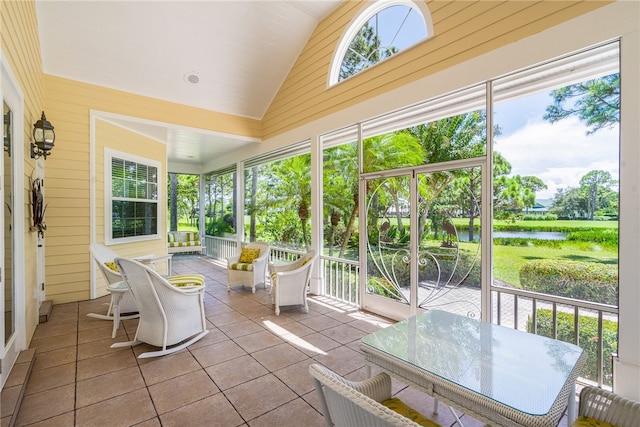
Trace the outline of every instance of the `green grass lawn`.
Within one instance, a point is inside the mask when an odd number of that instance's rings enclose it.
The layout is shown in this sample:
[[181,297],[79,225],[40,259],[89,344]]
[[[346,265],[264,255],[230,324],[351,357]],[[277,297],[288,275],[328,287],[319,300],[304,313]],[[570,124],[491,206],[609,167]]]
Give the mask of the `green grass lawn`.
[[555,259],[614,264],[618,264],[618,253],[617,249],[600,247],[596,245],[591,245],[580,243],[564,242],[561,248],[553,248],[541,246],[505,246],[495,245],[493,249],[494,263],[494,279],[506,282],[520,288],[519,274],[520,266],[528,261],[538,259]]
[[[618,229],[618,221],[596,221],[574,220],[538,221],[506,221],[494,220],[493,222],[495,231],[548,231],[567,232],[580,230],[597,229]],[[462,218],[456,218],[452,220],[458,229],[465,229],[468,225],[468,219]],[[479,228],[479,220],[477,217],[474,222],[475,226]]]

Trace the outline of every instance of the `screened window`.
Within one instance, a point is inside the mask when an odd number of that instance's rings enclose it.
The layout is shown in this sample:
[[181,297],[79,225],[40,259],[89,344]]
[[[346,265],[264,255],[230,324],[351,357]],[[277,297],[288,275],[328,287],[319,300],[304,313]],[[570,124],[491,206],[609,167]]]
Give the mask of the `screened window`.
[[158,178],[159,164],[150,160],[137,158],[122,153],[108,152],[105,158],[105,168],[107,175],[105,192],[106,196],[105,205],[106,216],[105,220],[106,230],[105,236],[113,242],[119,242],[144,239],[158,236],[158,203],[159,195]]
[[331,74],[330,84],[334,84],[348,78],[373,65],[427,38],[428,33],[424,15],[411,1],[399,2],[386,8],[384,2],[379,2],[363,12],[348,29],[337,50]]
[[235,236],[236,217],[235,216],[236,194],[234,190],[236,183],[236,178],[235,167],[228,170],[213,172],[209,174],[205,175],[205,225],[206,234],[212,236]]
[[298,250],[309,250],[311,242],[311,157],[309,151],[309,140],[263,157],[250,159],[245,162],[244,178],[245,198],[245,241],[268,241],[274,246]]

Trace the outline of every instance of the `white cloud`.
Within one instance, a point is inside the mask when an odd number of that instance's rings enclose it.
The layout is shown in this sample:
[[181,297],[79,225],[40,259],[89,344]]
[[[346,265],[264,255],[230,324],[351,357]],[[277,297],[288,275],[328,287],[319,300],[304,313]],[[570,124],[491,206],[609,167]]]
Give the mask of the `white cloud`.
[[503,138],[497,136],[494,149],[502,154],[512,165],[512,175],[529,175],[536,176],[543,180],[548,187],[545,191],[538,192],[537,197],[541,199],[552,198],[558,188],[577,187],[582,176],[591,170],[598,169],[609,171],[614,179],[618,179],[619,169],[618,129],[604,129],[590,135],[586,135],[586,128],[574,116],[552,124],[542,120],[530,121],[522,128]]

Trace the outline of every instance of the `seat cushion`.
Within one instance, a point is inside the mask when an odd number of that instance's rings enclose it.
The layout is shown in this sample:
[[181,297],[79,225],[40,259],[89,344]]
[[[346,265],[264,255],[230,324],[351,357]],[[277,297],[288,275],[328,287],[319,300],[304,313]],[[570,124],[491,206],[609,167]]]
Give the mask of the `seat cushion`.
[[260,256],[260,249],[256,248],[242,248],[239,260],[239,263],[251,263]]
[[381,402],[382,404],[395,412],[405,417],[422,426],[427,427],[441,427],[439,424],[425,417],[417,411],[406,404],[403,401],[396,397]]
[[116,272],[119,272],[119,270],[115,262],[105,262],[104,265],[110,269]]
[[616,427],[611,424],[597,419],[584,416],[580,416],[572,423],[571,427]]
[[203,286],[205,280],[203,275],[197,274],[186,274],[184,275],[178,275],[167,277],[167,281],[173,285],[177,287],[198,286]]
[[232,270],[243,271],[253,271],[253,264],[249,263],[245,263],[239,262],[237,263],[233,263],[228,267]]

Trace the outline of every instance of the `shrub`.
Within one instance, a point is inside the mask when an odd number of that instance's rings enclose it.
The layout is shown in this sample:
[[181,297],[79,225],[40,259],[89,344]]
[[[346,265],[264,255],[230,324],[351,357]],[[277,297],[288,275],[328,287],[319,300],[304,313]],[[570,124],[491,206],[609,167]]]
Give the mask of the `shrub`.
[[[587,353],[587,362],[581,374],[582,377],[596,382],[598,378],[598,320],[596,316],[580,315],[578,320],[579,324],[579,332],[578,341],[579,345]],[[612,369],[610,360],[608,359],[611,354],[617,352],[618,322],[611,320],[603,320],[603,376],[604,384],[612,385]],[[574,313],[557,312],[557,339],[566,342],[575,343]],[[537,317],[537,335],[553,338],[553,322],[552,311],[547,309],[537,309],[536,313]],[[532,320],[530,317],[527,328],[530,333],[534,331]]]
[[518,246],[525,247],[530,246],[543,247],[558,248],[558,249],[562,247],[562,240],[531,239],[533,238],[516,238],[510,237],[508,238],[494,238],[492,242],[496,245],[505,246]]
[[617,305],[618,297],[618,274],[617,265],[610,265],[598,263],[560,260],[534,260],[524,263],[521,267],[519,272],[521,288],[537,292],[606,304]]
[[590,229],[592,230],[576,231],[568,233],[566,239],[572,241],[576,241],[596,243],[608,246],[618,246],[619,238],[618,229]]
[[558,216],[554,214],[550,213],[546,213],[548,214],[528,214],[523,216],[521,220],[528,221],[554,221],[558,220]]

